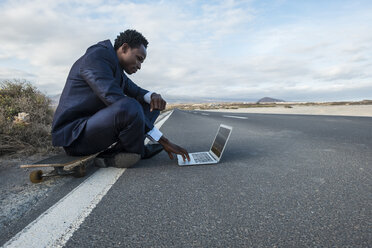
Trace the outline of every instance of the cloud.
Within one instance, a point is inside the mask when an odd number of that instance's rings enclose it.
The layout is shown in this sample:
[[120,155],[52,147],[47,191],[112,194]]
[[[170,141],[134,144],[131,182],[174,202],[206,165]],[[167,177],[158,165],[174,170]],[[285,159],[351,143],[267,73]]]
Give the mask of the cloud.
[[20,70],[16,69],[8,68],[0,68],[0,80],[13,79],[17,79],[26,78],[33,79],[37,78],[37,75]]
[[71,66],[85,51],[90,45],[108,38],[113,41],[118,33],[132,27],[143,33],[149,41],[148,56],[140,71],[130,78],[144,88],[158,92],[166,97],[229,99],[259,98],[263,96],[279,97],[286,99],[298,96],[309,99],[320,100],[327,97],[332,98],[336,94],[353,98],[350,94],[339,92],[354,92],[354,98],[372,98],[365,89],[372,85],[372,71],[370,70],[372,58],[372,45],[370,5],[346,9],[340,8],[339,13],[319,17],[314,13],[291,13],[291,17],[282,22],[269,21],[268,18],[275,17],[273,10],[286,2],[275,2],[271,8],[263,8],[253,1],[146,1],[141,2],[127,1],[43,1],[39,0],[31,1],[16,0],[1,2],[0,7],[0,41],[0,78],[24,77],[51,94],[59,93],[62,89]]

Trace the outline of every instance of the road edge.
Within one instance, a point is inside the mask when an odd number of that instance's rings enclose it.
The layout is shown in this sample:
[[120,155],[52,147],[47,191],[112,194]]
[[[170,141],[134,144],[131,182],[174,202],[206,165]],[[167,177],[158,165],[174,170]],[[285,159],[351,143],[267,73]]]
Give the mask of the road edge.
[[[63,247],[72,236],[75,231],[79,229],[80,226],[119,178],[124,173],[126,169],[114,168],[101,168],[94,173],[69,193],[48,209],[4,244],[3,247]],[[171,115],[174,111],[167,111],[158,117],[154,125],[159,129]],[[76,207],[71,207],[73,205]]]

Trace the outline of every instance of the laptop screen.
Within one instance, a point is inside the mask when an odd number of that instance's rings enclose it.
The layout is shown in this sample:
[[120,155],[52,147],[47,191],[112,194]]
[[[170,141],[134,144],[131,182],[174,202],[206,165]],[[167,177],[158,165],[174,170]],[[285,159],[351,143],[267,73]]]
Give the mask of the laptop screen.
[[231,129],[226,128],[222,126],[220,126],[218,133],[212,145],[211,151],[219,158],[220,158],[222,152],[230,133]]

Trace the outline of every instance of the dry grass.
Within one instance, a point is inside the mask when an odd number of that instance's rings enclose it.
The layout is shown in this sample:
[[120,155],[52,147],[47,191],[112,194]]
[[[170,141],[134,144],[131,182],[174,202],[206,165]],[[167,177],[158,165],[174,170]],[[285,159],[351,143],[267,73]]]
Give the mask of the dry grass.
[[[37,152],[48,152],[54,149],[51,143],[51,136],[50,132],[53,115],[53,111],[50,107],[50,99],[45,95],[39,91],[27,81],[15,80],[5,80],[0,83],[0,156],[5,154],[14,153],[31,154]],[[15,116],[21,112],[29,113],[30,117],[29,124],[25,123],[14,123]]]

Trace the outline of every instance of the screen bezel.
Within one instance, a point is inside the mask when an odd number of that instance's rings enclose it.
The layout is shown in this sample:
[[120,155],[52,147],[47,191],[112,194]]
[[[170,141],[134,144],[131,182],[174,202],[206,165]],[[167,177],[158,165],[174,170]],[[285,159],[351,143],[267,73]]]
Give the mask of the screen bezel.
[[[219,161],[222,156],[225,149],[228,141],[229,139],[233,128],[231,126],[223,125],[225,124],[220,124],[220,125],[213,141],[210,148],[209,152],[213,157],[216,161]],[[220,131],[221,127],[224,128],[229,129],[229,133],[220,155],[220,157],[217,156],[212,150],[213,145]]]

